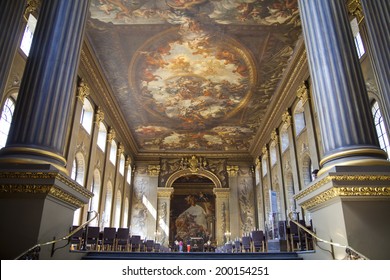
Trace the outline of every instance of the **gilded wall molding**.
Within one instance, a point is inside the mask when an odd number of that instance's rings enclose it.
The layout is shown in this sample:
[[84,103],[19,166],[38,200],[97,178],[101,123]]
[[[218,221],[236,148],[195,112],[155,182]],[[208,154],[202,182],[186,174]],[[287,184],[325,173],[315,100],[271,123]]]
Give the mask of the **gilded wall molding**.
[[[44,172],[40,171],[36,172],[9,172],[5,171],[0,173],[0,179],[4,180],[39,180],[43,179],[50,180],[58,180],[78,193],[88,198],[92,198],[93,194],[85,188],[82,187],[77,183],[68,177],[58,172]],[[4,187],[1,184],[0,188]],[[40,186],[46,186],[44,185],[37,185]]]
[[332,181],[335,182],[345,182],[350,184],[352,182],[363,182],[365,183],[372,182],[372,185],[374,182],[378,182],[389,181],[390,183],[390,175],[331,175],[322,179],[315,183],[311,186],[305,189],[296,195],[295,194],[294,199],[299,200],[303,198],[321,187],[326,184]]
[[334,187],[299,205],[305,209],[311,209],[320,205],[334,198],[339,197],[390,197],[390,187],[379,187],[363,186],[358,187]]
[[25,184],[22,185],[18,184],[2,184],[0,187],[0,193],[10,193],[8,194],[17,193],[36,194],[40,194],[49,195],[61,201],[72,205],[79,208],[85,205],[85,203],[74,196],[58,188],[53,185]]

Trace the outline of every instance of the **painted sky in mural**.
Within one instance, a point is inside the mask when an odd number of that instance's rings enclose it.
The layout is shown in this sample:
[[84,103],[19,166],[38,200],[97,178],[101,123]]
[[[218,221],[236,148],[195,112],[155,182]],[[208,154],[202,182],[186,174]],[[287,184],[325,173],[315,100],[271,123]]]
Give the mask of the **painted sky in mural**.
[[[161,25],[167,28],[138,43],[138,48],[134,51],[129,46],[128,55],[129,59],[126,73],[120,73],[113,67],[106,71],[106,75],[118,84],[113,90],[117,92],[120,105],[124,107],[131,103],[134,109],[122,108],[125,113],[139,147],[144,150],[247,150],[259,124],[259,116],[253,114],[261,106],[265,107],[270,96],[261,94],[274,89],[281,76],[280,72],[292,53],[291,39],[287,47],[277,47],[272,50],[276,40],[270,37],[265,43],[263,56],[269,60],[261,65],[267,70],[258,71],[259,63],[254,57],[253,53],[235,36],[231,36],[222,28],[227,25],[246,26],[265,26],[270,27],[285,24],[297,25],[298,12],[297,1],[291,0],[278,1],[244,0],[222,0],[218,1],[196,0],[151,0],[147,1],[133,0],[93,0],[90,11],[94,29],[99,25],[99,31],[116,27]],[[108,56],[97,47],[98,55],[104,60]],[[117,59],[117,69],[124,69],[123,62]],[[126,54],[126,48],[121,47],[121,52]],[[104,44],[105,36],[98,39]],[[126,81],[121,80],[123,75],[126,75]],[[126,94],[131,101],[125,100]]]

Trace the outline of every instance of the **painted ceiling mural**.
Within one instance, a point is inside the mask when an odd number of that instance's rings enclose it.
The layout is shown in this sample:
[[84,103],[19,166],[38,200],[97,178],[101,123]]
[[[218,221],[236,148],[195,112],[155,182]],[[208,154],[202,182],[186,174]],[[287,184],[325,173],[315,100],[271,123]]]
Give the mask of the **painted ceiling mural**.
[[214,1],[200,0],[92,0],[87,34],[101,66],[141,151],[178,151],[195,150],[218,151],[247,151],[267,109],[271,98],[280,80],[300,34],[300,25],[296,0],[220,0]]

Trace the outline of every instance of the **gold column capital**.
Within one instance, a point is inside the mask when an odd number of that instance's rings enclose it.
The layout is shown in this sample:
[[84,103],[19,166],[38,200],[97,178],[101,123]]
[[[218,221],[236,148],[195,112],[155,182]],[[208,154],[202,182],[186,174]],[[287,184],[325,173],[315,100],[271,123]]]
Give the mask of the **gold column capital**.
[[302,102],[302,106],[303,105],[308,101],[309,97],[308,89],[306,84],[304,83],[298,88],[297,93],[297,95],[298,99]]
[[289,112],[287,111],[283,113],[282,116],[282,121],[284,125],[288,127],[291,126],[291,122],[292,118]]
[[174,188],[163,188],[159,187],[161,188],[157,188],[157,194],[158,198],[167,198],[169,199],[173,193],[174,192]]
[[217,200],[219,198],[224,198],[226,199],[230,197],[230,188],[215,188],[214,187],[213,192],[216,196]]
[[269,154],[267,146],[264,146],[262,149],[262,158],[266,159],[267,157],[268,159],[268,154]]
[[80,79],[77,88],[77,97],[82,101],[80,102],[84,103],[85,97],[86,97],[90,95],[90,88],[88,84],[83,80],[85,79]]
[[104,113],[100,106],[99,106],[96,111],[95,116],[95,124],[98,125],[104,120]]
[[148,165],[148,169],[147,171],[150,176],[159,176],[160,170],[160,165]]
[[278,132],[277,134],[276,130],[273,130],[271,133],[271,142],[272,140],[271,144],[272,143],[275,145],[279,143]]
[[27,21],[28,19],[29,14],[35,15],[33,16],[38,17],[39,11],[41,4],[41,0],[28,0],[27,3],[26,8],[24,13],[24,17]]
[[238,175],[239,167],[236,165],[228,165],[226,168],[227,172],[230,178],[231,177],[236,177]]
[[111,127],[110,126],[107,136],[107,142],[110,142],[115,138],[116,134],[115,129]]
[[364,15],[362,7],[360,0],[348,0],[347,2],[347,6],[349,14],[353,15],[357,20],[359,24],[363,21],[364,17]]

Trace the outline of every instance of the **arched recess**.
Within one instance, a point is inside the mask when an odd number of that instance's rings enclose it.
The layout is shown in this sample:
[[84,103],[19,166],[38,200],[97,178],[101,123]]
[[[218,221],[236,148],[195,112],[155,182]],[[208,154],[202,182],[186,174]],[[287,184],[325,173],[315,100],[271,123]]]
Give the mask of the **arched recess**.
[[186,170],[181,170],[174,173],[169,177],[165,185],[166,188],[172,188],[173,183],[179,178],[186,176],[192,175],[196,175],[205,177],[211,180],[214,184],[216,188],[222,188],[222,184],[218,177],[213,173],[207,170],[199,170],[195,172],[194,172],[189,169],[184,169]]

